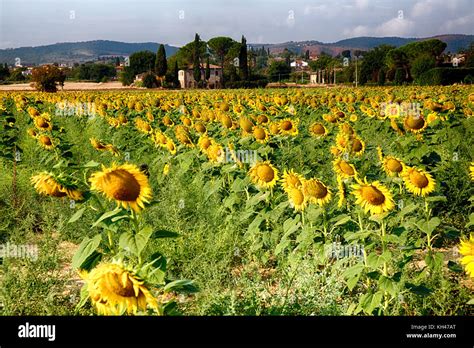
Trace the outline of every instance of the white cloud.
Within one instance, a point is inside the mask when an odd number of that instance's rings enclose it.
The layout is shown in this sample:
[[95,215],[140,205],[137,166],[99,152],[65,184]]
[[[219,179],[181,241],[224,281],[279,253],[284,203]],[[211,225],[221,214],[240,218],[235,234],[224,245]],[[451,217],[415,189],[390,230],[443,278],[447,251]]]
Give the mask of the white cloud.
[[370,29],[368,26],[364,26],[360,25],[352,29],[347,29],[343,31],[344,35],[348,37],[367,36],[371,33]]
[[441,31],[446,33],[449,34],[454,34],[462,31],[471,29],[472,31],[472,27],[474,22],[474,13],[471,13],[471,14],[458,18],[451,20],[446,21],[441,27]]
[[378,26],[374,29],[376,36],[408,36],[413,35],[413,29],[415,28],[415,24],[412,20],[406,19],[408,18],[401,19],[397,17],[387,21]]

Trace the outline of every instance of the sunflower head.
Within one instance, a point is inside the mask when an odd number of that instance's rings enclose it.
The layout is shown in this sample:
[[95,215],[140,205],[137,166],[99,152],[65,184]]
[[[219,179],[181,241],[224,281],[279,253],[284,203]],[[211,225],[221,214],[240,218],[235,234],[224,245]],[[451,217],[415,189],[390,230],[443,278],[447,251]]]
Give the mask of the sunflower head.
[[405,129],[413,133],[419,133],[423,131],[427,126],[427,123],[423,117],[415,115],[416,116],[410,115],[409,115],[405,118],[404,123],[404,125]]
[[268,141],[269,137],[269,135],[265,128],[259,126],[255,126],[253,130],[253,135],[258,143],[265,143]]
[[391,156],[388,156],[383,159],[382,164],[383,168],[387,175],[391,176],[395,176],[400,175],[404,168],[404,163],[399,159],[395,157]]
[[31,182],[34,186],[37,192],[43,195],[54,197],[61,198],[66,196],[73,200],[79,201],[83,199],[82,191],[77,190],[77,186],[64,182],[50,173],[44,172],[31,177]]
[[312,178],[314,179],[304,180],[302,186],[304,195],[310,203],[314,203],[322,206],[329,202],[331,198],[331,193],[330,189],[326,186],[319,180]]
[[49,150],[54,148],[54,144],[52,138],[46,135],[39,135],[37,138],[40,145],[46,149],[48,149]]
[[337,175],[342,177],[343,178],[357,177],[357,172],[354,166],[348,162],[342,159],[338,158],[333,163],[334,170],[336,171]]
[[461,259],[461,263],[465,266],[466,272],[471,278],[474,278],[474,234],[471,234],[469,240],[462,240],[460,244],[459,253],[464,256]]
[[136,166],[131,164],[125,164],[123,165],[114,165],[109,168],[103,167],[101,172],[93,173],[90,179],[92,190],[97,191],[105,195],[109,200],[113,200],[125,208],[129,207],[137,212],[144,208],[144,204],[151,198],[151,189],[149,185],[147,176]]
[[303,188],[291,188],[287,193],[290,204],[295,210],[296,211],[300,211],[304,210],[307,205],[307,200],[302,189]]
[[81,276],[84,280],[86,284],[88,293],[92,303],[99,315],[108,315],[135,314],[139,312],[146,312],[148,306],[158,312],[158,303],[142,280],[131,271],[119,264],[111,263],[104,263],[99,265],[90,272],[81,272]]
[[413,167],[405,167],[401,174],[402,177],[405,183],[406,188],[413,194],[421,196],[425,196],[429,194],[434,191],[435,187],[435,181],[430,174],[421,169]]
[[254,164],[250,170],[249,174],[253,182],[258,186],[264,188],[270,188],[274,187],[278,179],[278,170],[268,161],[259,161]]
[[299,120],[297,119],[291,120],[293,119],[287,118],[280,121],[279,124],[280,133],[284,135],[288,135],[295,136],[298,134],[298,126]]
[[311,135],[315,137],[323,137],[327,135],[327,130],[324,126],[323,124],[316,122],[312,124],[309,129]]
[[369,212],[372,214],[381,214],[387,212],[391,210],[395,207],[394,203],[393,198],[388,188],[384,186],[377,181],[368,184],[366,180],[364,182],[360,182],[357,184],[352,185],[353,191],[352,193],[356,196],[356,203],[362,207],[366,213]]
[[293,188],[300,188],[302,184],[304,179],[302,175],[295,173],[293,169],[290,169],[289,171],[285,169],[283,174],[282,176],[281,183],[285,191],[288,192]]

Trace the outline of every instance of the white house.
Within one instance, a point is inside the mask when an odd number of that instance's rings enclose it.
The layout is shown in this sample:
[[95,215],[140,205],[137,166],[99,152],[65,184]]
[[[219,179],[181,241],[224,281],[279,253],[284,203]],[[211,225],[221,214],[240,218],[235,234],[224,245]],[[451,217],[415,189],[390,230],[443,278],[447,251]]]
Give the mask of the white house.
[[300,60],[296,60],[290,63],[291,68],[300,69],[304,69],[308,67],[308,63],[306,61]]

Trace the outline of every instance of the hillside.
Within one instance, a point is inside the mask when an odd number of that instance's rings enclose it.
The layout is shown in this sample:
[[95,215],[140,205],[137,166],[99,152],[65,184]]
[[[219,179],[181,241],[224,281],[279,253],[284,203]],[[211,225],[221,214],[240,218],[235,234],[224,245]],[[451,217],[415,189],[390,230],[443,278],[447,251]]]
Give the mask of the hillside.
[[358,37],[342,40],[332,43],[324,43],[317,41],[304,41],[296,42],[292,41],[278,44],[251,44],[252,47],[257,48],[264,47],[269,48],[272,53],[277,53],[281,52],[286,48],[296,53],[300,54],[308,50],[313,54],[319,54],[323,52],[333,55],[337,55],[344,50],[367,50],[383,44],[399,47],[407,44],[411,42],[432,39],[439,39],[447,44],[446,52],[457,52],[461,49],[466,48],[470,43],[474,41],[474,35],[468,35],[455,34],[451,35],[441,35],[425,38],[411,38],[389,37]]
[[[156,52],[159,44],[151,42],[141,43],[127,43],[115,41],[101,40],[92,41],[63,43],[33,47],[24,47],[12,49],[6,49],[0,50],[0,63],[6,62],[9,64],[14,64],[16,56],[20,58],[23,65],[32,64],[40,64],[57,62],[62,63],[83,62],[91,60],[96,60],[98,56],[111,55],[118,55],[127,56],[137,51],[148,50]],[[178,49],[177,47],[165,45],[166,54],[169,56],[175,53]]]

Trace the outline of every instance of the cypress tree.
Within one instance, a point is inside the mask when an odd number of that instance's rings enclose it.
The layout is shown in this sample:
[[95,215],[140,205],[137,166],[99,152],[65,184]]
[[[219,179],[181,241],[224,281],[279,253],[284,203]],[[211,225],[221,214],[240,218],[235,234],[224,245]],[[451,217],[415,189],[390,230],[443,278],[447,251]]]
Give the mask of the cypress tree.
[[157,52],[155,64],[155,71],[158,76],[161,77],[165,76],[167,71],[167,65],[166,54],[165,49],[163,44],[161,44]]

